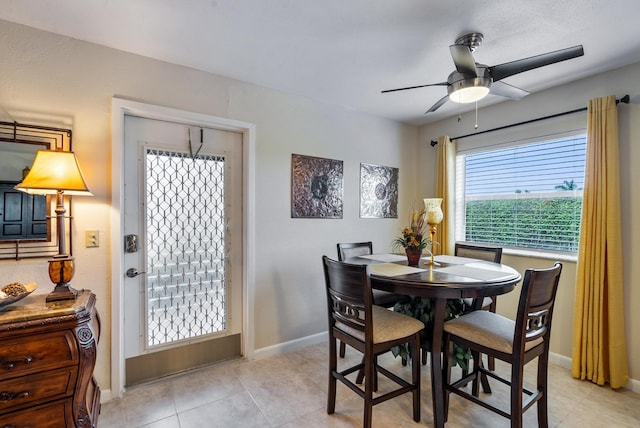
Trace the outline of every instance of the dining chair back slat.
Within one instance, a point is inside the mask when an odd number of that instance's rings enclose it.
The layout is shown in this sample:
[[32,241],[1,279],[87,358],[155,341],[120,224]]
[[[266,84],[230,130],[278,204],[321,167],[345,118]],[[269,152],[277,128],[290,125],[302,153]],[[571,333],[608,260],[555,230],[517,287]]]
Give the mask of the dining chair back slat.
[[359,256],[364,255],[369,255],[373,253],[372,242],[368,241],[369,242],[345,243],[338,243],[337,245],[338,261],[344,261],[350,258]]
[[488,246],[484,246],[472,244],[461,243],[457,242],[454,248],[454,253],[456,256],[479,259],[496,263],[501,263],[502,251],[502,247]]

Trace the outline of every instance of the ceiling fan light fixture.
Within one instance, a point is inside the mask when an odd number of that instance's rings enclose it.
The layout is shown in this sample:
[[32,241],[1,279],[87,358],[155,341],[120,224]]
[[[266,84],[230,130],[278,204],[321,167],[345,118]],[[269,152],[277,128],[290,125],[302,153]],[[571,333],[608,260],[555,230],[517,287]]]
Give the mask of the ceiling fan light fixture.
[[491,80],[487,78],[479,77],[474,78],[470,78],[459,80],[453,83],[448,87],[449,97],[450,100],[457,103],[473,103],[483,98],[488,95],[490,90]]

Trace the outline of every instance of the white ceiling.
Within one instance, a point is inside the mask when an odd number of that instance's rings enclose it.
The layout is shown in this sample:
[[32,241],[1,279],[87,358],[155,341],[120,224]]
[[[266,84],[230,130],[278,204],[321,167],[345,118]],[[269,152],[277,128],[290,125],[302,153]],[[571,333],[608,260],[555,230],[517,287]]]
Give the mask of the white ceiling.
[[[420,124],[450,116],[472,109],[473,105],[460,105],[448,102],[435,113],[423,113],[447,92],[445,87],[432,87],[381,95],[380,90],[444,81],[454,68],[448,46],[465,33],[476,31],[484,34],[484,44],[474,52],[475,61],[489,65],[495,65],[580,44],[584,45],[585,56],[506,78],[504,82],[534,92],[640,61],[640,6],[636,0],[251,0],[2,0],[0,18],[83,40],[303,96],[316,100],[396,120]],[[492,94],[480,102],[479,107],[507,100]]]

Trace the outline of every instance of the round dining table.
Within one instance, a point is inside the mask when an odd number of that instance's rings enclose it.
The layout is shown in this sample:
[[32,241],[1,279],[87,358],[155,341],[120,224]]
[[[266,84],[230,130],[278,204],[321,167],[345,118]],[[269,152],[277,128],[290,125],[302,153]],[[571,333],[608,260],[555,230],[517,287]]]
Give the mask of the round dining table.
[[423,257],[417,267],[407,266],[407,259],[405,255],[395,254],[372,254],[354,257],[344,260],[348,263],[366,264],[373,288],[404,295],[430,298],[434,300],[434,315],[432,337],[432,347],[430,355],[433,419],[434,426],[438,428],[444,427],[444,368],[442,364],[442,341],[446,301],[451,299],[473,298],[475,309],[480,309],[483,298],[507,293],[513,290],[521,278],[519,272],[507,265],[468,258],[444,255],[436,256],[434,265],[430,264],[430,258]]

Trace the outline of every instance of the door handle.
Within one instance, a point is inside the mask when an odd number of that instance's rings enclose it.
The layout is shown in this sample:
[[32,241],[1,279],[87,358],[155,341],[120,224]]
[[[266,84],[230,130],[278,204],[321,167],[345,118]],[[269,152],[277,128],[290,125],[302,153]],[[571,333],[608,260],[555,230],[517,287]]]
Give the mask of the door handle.
[[130,278],[134,278],[138,276],[139,275],[147,273],[145,272],[140,272],[135,268],[129,268],[126,272],[126,276]]

